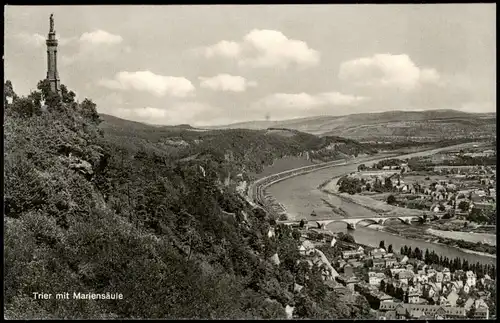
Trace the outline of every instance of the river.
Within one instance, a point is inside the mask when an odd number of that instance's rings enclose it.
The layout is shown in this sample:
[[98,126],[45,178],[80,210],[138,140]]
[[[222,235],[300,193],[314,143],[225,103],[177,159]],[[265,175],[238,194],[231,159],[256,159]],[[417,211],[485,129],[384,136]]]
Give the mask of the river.
[[[338,218],[323,201],[324,199],[348,213],[350,217],[371,217],[379,215],[361,206],[321,192],[318,188],[320,184],[333,177],[357,171],[358,162],[350,165],[337,166],[290,178],[267,187],[267,191],[286,207],[287,211],[293,218],[314,220],[316,218]],[[399,250],[401,246],[407,245],[413,248],[418,247],[423,250],[427,249],[432,250],[441,255],[445,255],[450,258],[459,257],[473,263],[479,262],[484,263],[496,264],[496,258],[466,252],[456,248],[424,241],[412,240],[385,232],[372,229],[360,225],[353,231],[349,231],[354,237],[356,242],[372,246],[378,246],[381,240],[385,240],[385,245],[393,244],[394,250]],[[332,223],[326,227],[333,232],[347,232],[347,225],[343,223]],[[398,158],[407,158],[419,155],[431,154],[435,151],[399,156]],[[314,209],[317,215],[313,218],[310,214]],[[439,150],[453,149],[455,146]],[[377,159],[369,163],[379,162]]]

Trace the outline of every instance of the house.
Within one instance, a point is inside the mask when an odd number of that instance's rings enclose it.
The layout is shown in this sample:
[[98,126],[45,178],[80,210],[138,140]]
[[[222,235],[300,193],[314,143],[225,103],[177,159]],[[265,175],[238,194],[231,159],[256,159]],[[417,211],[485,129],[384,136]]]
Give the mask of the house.
[[385,266],[385,260],[381,259],[373,259],[373,268],[378,269],[384,268]]
[[370,251],[370,255],[375,259],[378,259],[383,258],[383,257],[386,253],[385,249],[381,248],[377,248],[379,249],[374,249]]
[[472,308],[473,305],[474,307],[474,303],[475,303],[473,298],[471,297],[469,297],[465,303],[463,307],[468,311]]
[[458,293],[462,290],[464,286],[462,281],[452,281],[451,286],[451,290],[456,292]]
[[489,308],[488,306],[483,299],[477,299],[474,304],[474,305],[476,309],[477,310],[483,308],[483,309],[487,309]]
[[441,283],[443,282],[443,278],[444,276],[442,272],[437,272],[432,276],[432,280],[437,283]]
[[429,277],[424,274],[420,273],[416,275],[414,275],[413,280],[414,284],[418,283],[423,284],[427,284],[429,281]]
[[359,268],[364,266],[364,264],[362,262],[358,261],[351,261],[353,262],[349,262],[349,265],[353,267],[354,268]]
[[387,253],[383,255],[383,258],[394,258],[394,253]]
[[370,285],[375,286],[380,286],[381,281],[385,279],[386,278],[384,273],[380,273],[370,272],[368,274],[368,281]]
[[451,279],[451,273],[449,269],[448,268],[444,268],[442,271],[443,275],[443,281],[450,281]]
[[386,313],[382,313],[381,316],[382,318],[379,317],[379,319],[386,320],[396,320],[396,312],[394,311],[387,311]]
[[395,258],[386,258],[385,261],[385,267],[392,267],[393,265],[397,263],[397,262]]
[[414,274],[413,273],[413,272],[406,270],[408,271],[404,271],[397,274],[397,279],[401,282],[407,285],[408,285],[409,279],[413,279]]
[[456,292],[452,291],[452,292],[448,294],[447,298],[447,302],[453,307],[456,306],[456,303],[459,298],[459,296]]
[[420,294],[417,289],[418,288],[412,287],[410,287],[408,291],[408,303],[413,304],[419,303],[420,301],[420,297],[419,299]]
[[448,302],[447,298],[441,295],[442,296],[439,296],[438,304],[442,306],[450,306],[449,302]]
[[336,277],[337,281],[339,281],[342,285],[346,286],[349,290],[354,290],[355,286],[355,284],[359,282],[359,281],[355,276],[347,277],[344,275],[340,275]]
[[409,258],[405,255],[406,256],[403,256],[399,262],[404,265],[405,264],[408,262]]
[[311,255],[315,250],[314,244],[309,240],[305,240],[301,245],[299,248],[299,253],[302,255]]
[[411,318],[412,310],[414,315],[421,315],[420,318],[425,314],[433,317],[434,319],[439,317],[448,319],[459,318],[463,318],[466,316],[466,312],[464,308],[456,307],[446,307],[438,305],[408,304],[408,303],[381,302],[379,310],[384,312],[389,311],[395,311],[397,319],[404,319]]
[[357,250],[347,250],[342,252],[342,257],[345,259],[358,258],[362,255],[364,254],[364,253]]
[[460,281],[464,279],[465,277],[465,272],[462,270],[456,270],[453,274],[453,279],[456,280],[460,280]]
[[476,275],[471,271],[467,271],[466,274],[466,285],[472,287],[476,285]]
[[347,277],[351,277],[353,274],[353,267],[351,265],[347,264],[348,265],[344,266],[343,271],[344,269],[344,275]]
[[391,275],[391,277],[396,277],[397,274],[401,272],[406,271],[406,269],[404,268],[393,268],[389,271]]
[[489,308],[480,307],[475,310],[474,315],[473,317],[479,319],[489,319]]
[[429,277],[430,277],[434,276],[437,272],[434,268],[426,266],[426,269],[425,267],[427,275],[429,275]]
[[430,283],[424,285],[424,296],[427,298],[432,298],[436,296],[439,292],[438,288],[435,283],[430,282]]

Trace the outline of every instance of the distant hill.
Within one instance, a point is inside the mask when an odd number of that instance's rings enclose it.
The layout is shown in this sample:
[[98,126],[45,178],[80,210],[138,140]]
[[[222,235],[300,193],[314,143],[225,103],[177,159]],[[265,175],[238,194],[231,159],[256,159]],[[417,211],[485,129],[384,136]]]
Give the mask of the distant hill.
[[167,130],[177,130],[182,129],[198,131],[204,131],[202,129],[195,128],[188,124],[183,124],[171,126],[159,125],[155,125],[138,122],[124,119],[110,115],[104,114],[99,114],[102,121],[101,128],[111,127],[116,128],[124,128],[141,130],[148,129],[152,127],[161,128]]
[[271,127],[292,129],[323,136],[334,135],[363,141],[378,140],[403,140],[424,141],[441,140],[465,137],[490,137],[496,135],[496,113],[481,114],[469,113],[453,110],[430,110],[428,111],[394,111],[375,113],[354,114],[343,116],[323,116],[277,121],[253,121],[214,127],[220,129],[232,129],[236,128],[253,129],[265,129]]
[[270,165],[275,161],[284,157],[308,155],[310,160],[319,162],[364,154],[373,154],[377,151],[367,144],[362,144],[355,140],[343,138],[338,136],[319,136],[293,129],[283,128],[270,128],[257,130],[247,129],[197,129],[188,125],[170,126],[155,126],[127,120],[107,115],[101,115],[102,121],[99,126],[108,140],[128,151],[149,151],[161,156],[167,155],[171,158],[177,158],[183,161],[202,160],[206,159],[229,158],[234,164],[244,168],[253,173],[259,173],[265,165]]

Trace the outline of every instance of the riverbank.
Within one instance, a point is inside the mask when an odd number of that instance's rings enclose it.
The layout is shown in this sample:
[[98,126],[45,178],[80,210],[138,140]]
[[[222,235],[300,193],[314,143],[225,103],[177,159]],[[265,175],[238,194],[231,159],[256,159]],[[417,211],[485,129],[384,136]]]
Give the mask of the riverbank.
[[375,224],[367,227],[367,228],[385,232],[394,235],[400,236],[408,239],[429,242],[446,246],[456,248],[464,252],[494,258],[496,258],[496,247],[486,244],[480,242],[474,243],[458,239],[453,239],[445,237],[441,237],[433,234],[433,230],[425,226],[414,226],[410,227],[404,224],[399,225],[399,224],[388,225],[384,226]]

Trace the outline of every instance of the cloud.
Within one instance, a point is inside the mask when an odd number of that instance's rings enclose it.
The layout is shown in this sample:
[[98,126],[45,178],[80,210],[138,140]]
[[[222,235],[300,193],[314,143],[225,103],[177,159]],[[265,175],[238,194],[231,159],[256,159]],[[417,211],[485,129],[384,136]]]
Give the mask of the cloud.
[[480,102],[468,102],[464,103],[460,106],[459,110],[466,112],[477,113],[483,113],[496,112],[496,105],[492,102],[487,101],[484,101]]
[[223,40],[218,43],[211,46],[205,48],[204,53],[205,57],[210,58],[215,56],[230,57],[228,58],[234,57],[238,57],[241,52],[241,47],[238,43],[230,41]]
[[[13,36],[13,38],[17,40],[20,44],[25,45],[37,47],[42,47],[46,45],[46,37],[42,35],[37,33],[31,34],[23,32]],[[59,45],[63,45],[63,46],[75,41],[77,37],[70,37],[68,38],[62,37],[59,35],[55,35],[58,40]]]
[[424,84],[440,84],[440,76],[436,70],[428,68],[421,69],[415,65],[408,55],[404,54],[399,55],[385,54],[375,54],[374,56],[360,58],[344,62],[340,65],[339,78],[344,81],[352,83],[359,86],[395,88],[406,91],[414,90]]
[[45,45],[46,38],[42,35],[37,33],[33,34],[30,34],[23,32],[14,36],[14,38],[22,44],[31,46],[40,47]]
[[122,71],[115,75],[114,79],[103,79],[98,84],[107,88],[123,90],[134,90],[148,92],[156,96],[161,97],[168,94],[169,95],[179,97],[185,97],[192,93],[195,89],[192,83],[187,79],[183,77],[164,76],[155,74],[149,71],[142,71],[132,72]]
[[69,65],[78,62],[100,62],[114,60],[117,56],[132,52],[130,46],[122,46],[124,39],[119,35],[112,34],[103,30],[98,30],[84,33],[79,37],[73,37],[65,39],[60,39],[59,43],[64,46],[74,43],[77,47],[67,46],[61,58],[62,65]]
[[123,40],[123,38],[119,35],[115,35],[102,30],[95,30],[97,31],[83,33],[79,39],[80,42],[94,44],[109,44],[113,45],[120,44]]
[[355,106],[370,99],[366,97],[356,96],[334,92],[326,92],[313,95],[304,92],[302,93],[293,94],[281,93],[276,93],[265,98],[260,101],[260,104],[272,108],[294,108],[305,109],[318,107],[327,105],[346,106]]
[[200,124],[199,122],[204,125],[211,124],[210,120],[217,117],[223,111],[208,104],[194,101],[190,101],[188,102],[179,102],[167,105],[164,107],[153,107],[149,106],[136,108],[110,107],[104,109],[100,109],[100,113],[106,113],[130,120],[149,123],[151,124],[166,125],[190,124],[195,125]]
[[216,44],[202,49],[205,57],[210,58],[219,56],[221,57],[237,59],[238,63],[243,66],[260,67],[280,67],[285,68],[293,64],[304,67],[308,67],[318,65],[320,58],[319,52],[309,47],[305,41],[290,39],[281,32],[273,30],[264,30],[254,29],[245,36],[241,42],[236,42],[223,40]]
[[258,84],[254,81],[248,81],[243,77],[239,76],[235,76],[227,74],[217,74],[219,75],[210,78],[204,77],[199,77],[200,81],[200,87],[210,89],[216,91],[222,91],[243,92],[249,87],[253,87]]

